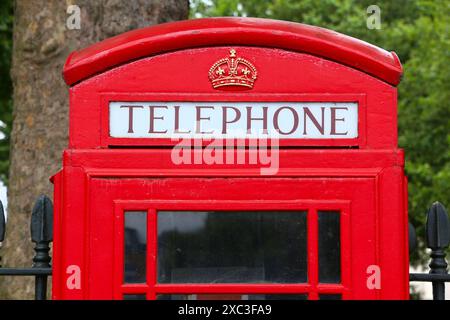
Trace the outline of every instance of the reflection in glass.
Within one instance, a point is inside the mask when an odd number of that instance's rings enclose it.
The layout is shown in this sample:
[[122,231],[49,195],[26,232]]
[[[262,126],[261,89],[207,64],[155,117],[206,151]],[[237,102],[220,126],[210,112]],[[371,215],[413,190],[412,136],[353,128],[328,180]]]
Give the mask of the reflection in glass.
[[320,294],[319,296],[319,300],[342,300],[342,298],[341,294]]
[[306,224],[306,211],[212,211],[202,212],[180,211],[160,211],[158,215],[158,283],[301,283],[307,281]]
[[123,296],[123,300],[146,300],[146,295],[144,294],[124,294]]
[[340,261],[340,215],[339,211],[318,211],[318,220],[319,232],[318,236],[319,242],[318,246],[319,250],[319,282],[324,283],[339,283],[340,281],[341,268]]
[[265,295],[249,295],[249,299],[247,300],[307,300],[308,296],[307,294],[267,294]]
[[162,294],[157,296],[157,300],[307,300],[307,294],[171,294]]
[[125,228],[124,236],[125,238],[125,246],[124,258],[125,262],[124,271],[124,279],[125,283],[146,283],[146,266],[147,232],[147,215],[145,211],[126,211],[124,220]]

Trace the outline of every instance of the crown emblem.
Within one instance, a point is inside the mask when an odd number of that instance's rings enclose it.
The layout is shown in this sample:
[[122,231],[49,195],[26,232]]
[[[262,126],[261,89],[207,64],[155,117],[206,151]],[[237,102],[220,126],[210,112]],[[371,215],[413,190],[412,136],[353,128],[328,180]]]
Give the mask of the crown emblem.
[[236,50],[231,48],[229,57],[218,60],[209,70],[209,78],[214,89],[221,88],[225,89],[232,86],[252,89],[257,76],[257,72],[255,67],[246,59],[236,56]]

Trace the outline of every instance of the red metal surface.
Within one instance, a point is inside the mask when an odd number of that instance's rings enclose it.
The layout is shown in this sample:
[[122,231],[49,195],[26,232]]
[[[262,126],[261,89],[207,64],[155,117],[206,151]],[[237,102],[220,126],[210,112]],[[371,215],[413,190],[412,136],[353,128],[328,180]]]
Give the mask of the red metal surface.
[[396,55],[357,39],[322,28],[290,22],[255,18],[229,18],[213,18],[197,19],[163,24],[128,32],[93,45],[85,49],[73,53],[68,59],[64,68],[64,77],[68,85],[72,85],[91,76],[134,60],[167,52],[191,48],[233,45],[241,45],[276,48],[319,56],[364,71],[389,83],[395,85],[399,83],[402,70],[401,65]]
[[[156,101],[160,100],[179,101],[295,101],[299,102],[318,101],[338,101],[345,102],[354,101],[359,103],[359,137],[355,139],[335,139],[331,140],[307,139],[298,139],[282,140],[280,145],[291,146],[357,146],[361,148],[392,148],[397,146],[396,88],[367,74],[337,63],[314,56],[275,49],[249,47],[213,47],[177,51],[134,61],[92,77],[70,88],[70,133],[69,142],[71,148],[105,148],[112,146],[174,145],[173,141],[161,139],[119,139],[109,137],[108,108],[108,101],[116,100],[123,101]],[[208,78],[208,70],[217,60],[227,55],[231,48],[235,48],[240,56],[245,57],[253,62],[258,70],[258,79],[253,89],[239,92],[220,91],[213,89]]]
[[[256,166],[246,165],[227,169],[219,165],[187,166],[180,168],[170,162],[170,150],[74,150],[66,152],[64,159],[64,206],[60,233],[63,237],[59,259],[54,262],[54,269],[63,270],[69,265],[79,265],[82,271],[82,286],[80,290],[67,290],[66,275],[59,273],[54,274],[54,299],[120,299],[123,293],[142,293],[153,299],[159,293],[307,293],[311,299],[317,299],[319,293],[342,293],[344,299],[406,299],[408,295],[408,282],[404,280],[408,272],[408,264],[406,246],[407,233],[404,227],[406,216],[403,206],[403,155],[401,151],[325,150],[289,150],[281,150],[280,161],[283,165],[276,176],[262,177]],[[279,285],[273,284],[226,284],[202,285],[180,284],[176,285],[156,284],[155,275],[156,248],[150,249],[148,255],[149,274],[147,284],[123,284],[123,243],[122,222],[123,210],[149,210],[149,231],[155,227],[155,209],[228,209],[237,207],[250,210],[257,208],[274,209],[291,209],[306,208],[310,211],[309,229],[316,230],[315,213],[318,208],[341,209],[342,284],[317,284],[317,237],[312,232],[308,238],[309,258],[308,272],[310,281],[306,284]],[[379,265],[382,271],[381,290],[369,290],[366,285],[367,278],[366,269],[370,265]],[[149,244],[156,245],[155,233],[149,233]]]
[[[161,25],[124,34],[75,53],[68,59],[64,73],[70,88],[70,147],[64,152],[63,169],[55,177],[55,226],[53,299],[121,299],[124,293],[141,293],[154,300],[158,293],[221,294],[278,293],[307,293],[310,299],[318,299],[320,293],[342,293],[344,299],[408,299],[407,218],[403,152],[397,148],[397,91],[395,87],[401,74],[401,67],[395,55],[354,39],[323,29],[291,23],[259,19],[222,18],[196,20]],[[175,165],[171,159],[171,141],[162,139],[137,139],[109,137],[108,101],[164,101],[214,101],[359,102],[358,133],[357,139],[288,140],[280,141],[279,170],[274,176],[261,176],[259,164]],[[184,209],[193,208],[223,210],[231,208],[289,209],[302,207],[308,209],[308,283],[284,284],[157,284],[156,210],[162,207]],[[142,209],[148,211],[147,283],[132,285],[123,283],[123,210]],[[341,284],[322,284],[318,282],[317,210],[324,207],[341,209]],[[208,70],[217,60],[226,56],[232,47],[258,69],[258,77],[252,89],[245,91],[222,91],[213,89],[208,78]],[[381,289],[367,288],[367,268],[370,264],[381,267]],[[80,266],[81,288],[68,288],[68,266]]]

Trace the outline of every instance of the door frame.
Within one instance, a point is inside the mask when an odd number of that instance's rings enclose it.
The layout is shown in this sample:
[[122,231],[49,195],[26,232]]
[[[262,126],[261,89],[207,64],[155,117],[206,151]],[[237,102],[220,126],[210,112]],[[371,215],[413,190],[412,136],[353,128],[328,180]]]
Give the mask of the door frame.
[[[122,299],[124,294],[146,294],[147,299],[156,299],[157,294],[233,294],[307,294],[309,300],[319,300],[319,294],[342,294],[342,299],[351,299],[351,225],[350,220],[351,200],[248,200],[244,201],[228,200],[211,200],[207,201],[182,199],[172,200],[113,200],[114,206],[114,273],[114,299]],[[157,214],[158,210],[181,211],[206,211],[210,210],[219,211],[307,211],[307,283],[295,284],[254,284],[248,283],[228,284],[157,284]],[[124,284],[124,211],[147,211],[147,257],[146,261],[147,283],[143,284]],[[341,280],[340,284],[320,284],[318,277],[319,268],[318,257],[318,211],[340,211],[340,234]]]

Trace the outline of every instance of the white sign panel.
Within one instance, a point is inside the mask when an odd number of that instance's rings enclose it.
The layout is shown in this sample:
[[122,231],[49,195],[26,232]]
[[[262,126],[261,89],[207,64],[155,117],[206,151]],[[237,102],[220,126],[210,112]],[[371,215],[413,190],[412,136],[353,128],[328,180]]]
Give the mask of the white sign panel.
[[350,139],[358,137],[358,104],[349,102],[194,102],[110,102],[109,109],[109,116],[110,136],[116,138],[228,138],[277,137],[281,139]]

